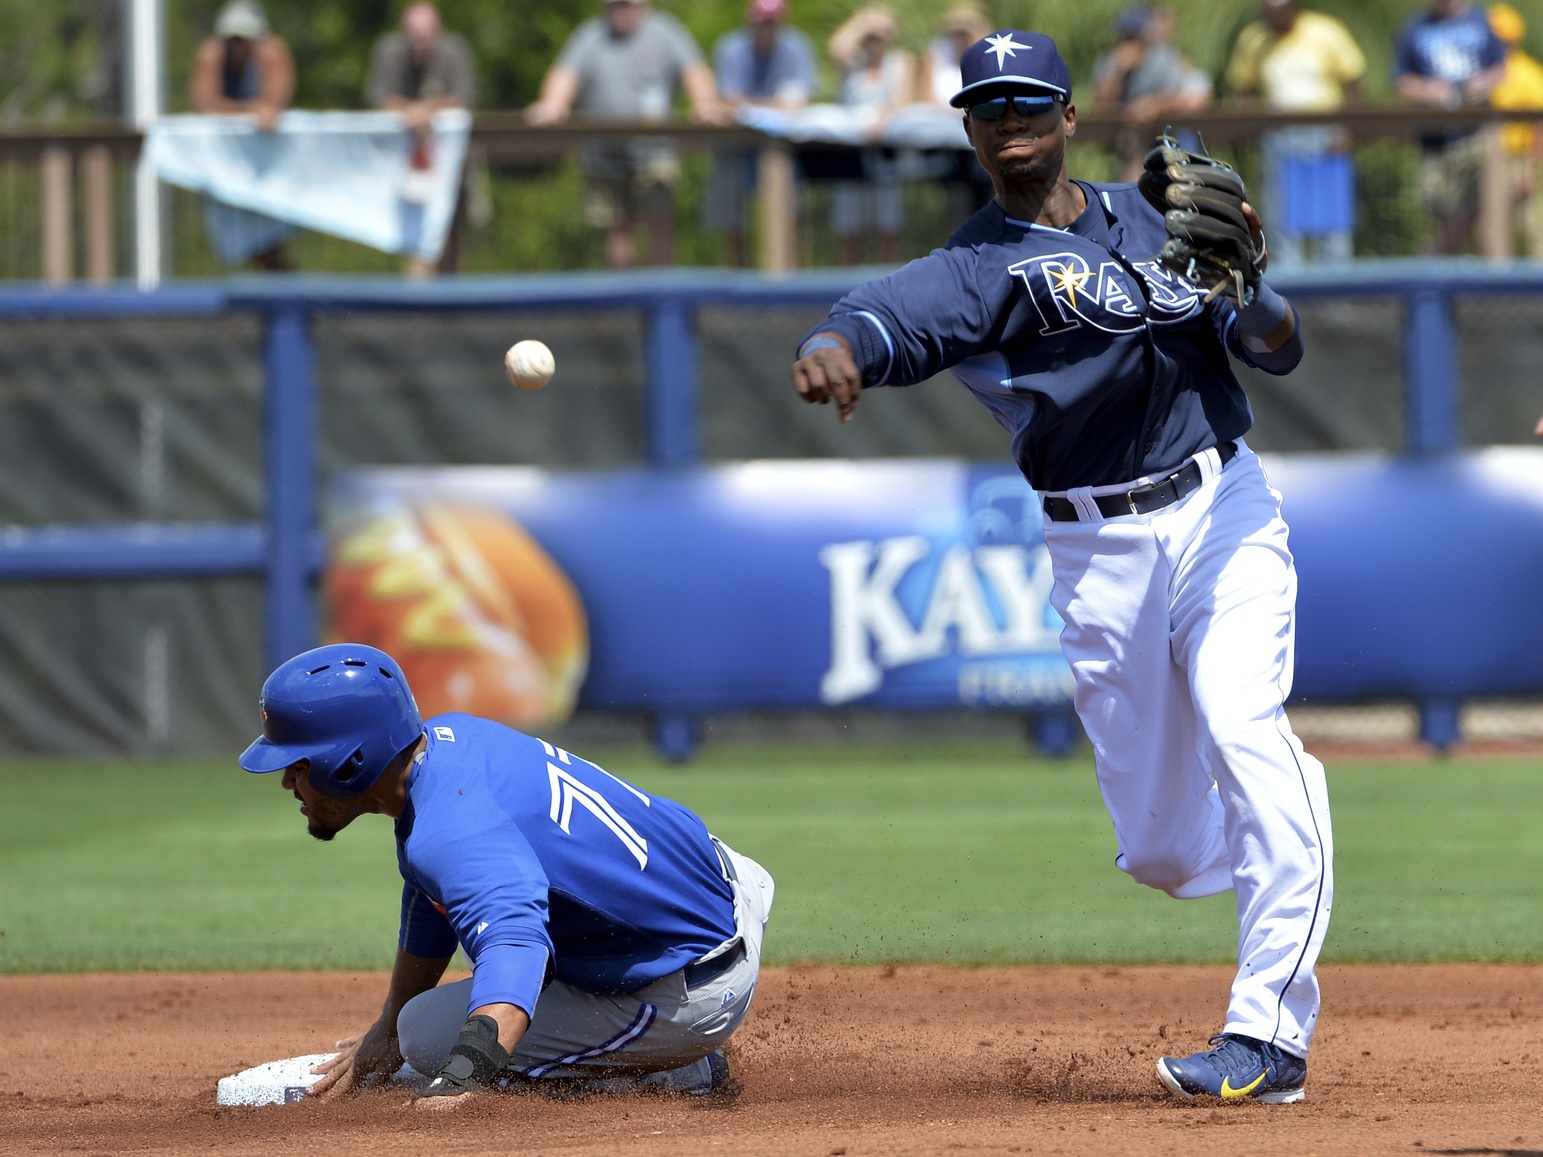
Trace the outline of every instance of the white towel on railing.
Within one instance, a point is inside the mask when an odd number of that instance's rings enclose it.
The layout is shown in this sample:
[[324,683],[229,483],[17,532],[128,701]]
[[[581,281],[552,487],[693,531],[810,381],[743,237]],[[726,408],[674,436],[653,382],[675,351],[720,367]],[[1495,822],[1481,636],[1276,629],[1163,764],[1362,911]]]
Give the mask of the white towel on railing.
[[293,225],[348,239],[387,252],[412,254],[430,263],[438,260],[454,216],[472,119],[466,110],[446,110],[435,115],[427,150],[419,153],[414,167],[414,141],[396,114],[387,112],[285,112],[273,133],[259,132],[248,116],[179,116],[163,118],[149,131],[146,148],[157,173],[164,182],[205,194],[216,201]]
[[745,105],[738,113],[738,119],[748,127],[798,143],[817,143],[860,146],[877,145],[911,149],[971,148],[963,130],[961,110],[935,105],[915,104],[899,109],[877,126],[872,116],[860,109],[830,104],[814,104],[801,109],[789,110]]

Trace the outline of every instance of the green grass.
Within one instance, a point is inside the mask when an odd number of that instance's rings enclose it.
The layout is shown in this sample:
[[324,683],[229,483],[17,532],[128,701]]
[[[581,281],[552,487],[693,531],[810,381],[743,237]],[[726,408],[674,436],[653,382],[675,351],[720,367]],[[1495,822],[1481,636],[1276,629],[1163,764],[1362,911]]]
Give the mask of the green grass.
[[[767,952],[770,960],[1126,963],[1229,960],[1235,951],[1231,896],[1179,903],[1136,885],[1112,868],[1113,838],[1087,762],[1051,763],[1029,759],[1017,747],[838,747],[713,748],[687,769],[665,767],[641,750],[593,752],[604,766],[698,809],[718,835],[765,864],[779,883]],[[326,846],[307,838],[295,805],[272,777],[252,777],[216,762],[127,763],[14,760],[0,766],[0,971],[154,968],[373,967],[390,963],[399,888],[389,822],[367,816]],[[1478,763],[1331,767],[1337,843],[1338,898],[1325,955],[1330,960],[1543,960],[1543,762]]]

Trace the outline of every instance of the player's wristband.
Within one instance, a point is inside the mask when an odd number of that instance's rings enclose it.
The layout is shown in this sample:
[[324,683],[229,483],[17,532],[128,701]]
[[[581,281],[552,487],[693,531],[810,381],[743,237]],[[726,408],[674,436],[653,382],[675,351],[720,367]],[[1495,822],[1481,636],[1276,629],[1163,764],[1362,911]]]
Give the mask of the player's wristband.
[[800,358],[805,357],[821,349],[839,349],[844,348],[842,343],[839,339],[826,333],[822,333],[809,338],[800,348],[798,354]]
[[416,1099],[444,1096],[455,1096],[487,1087],[509,1063],[509,1054],[498,1041],[498,1022],[488,1015],[476,1015],[468,1019],[456,1043],[438,1073],[418,1095]]
[[1261,278],[1254,293],[1254,299],[1248,306],[1237,310],[1237,329],[1243,336],[1258,339],[1264,339],[1274,332],[1285,321],[1290,307],[1286,300],[1277,293]]

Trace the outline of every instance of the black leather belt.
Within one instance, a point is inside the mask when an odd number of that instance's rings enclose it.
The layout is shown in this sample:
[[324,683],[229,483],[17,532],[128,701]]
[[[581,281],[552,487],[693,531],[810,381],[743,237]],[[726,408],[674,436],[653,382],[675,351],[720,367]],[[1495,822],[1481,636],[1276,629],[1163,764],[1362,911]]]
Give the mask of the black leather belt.
[[[685,986],[688,990],[710,982],[744,958],[745,948],[743,941],[737,941],[733,947],[719,955],[706,960],[700,960],[686,966],[683,971]],[[708,836],[717,856],[724,879],[737,884],[737,874],[723,844],[716,837]]]
[[[1186,497],[1200,487],[1204,479],[1200,464],[1192,459],[1177,471],[1154,483],[1125,492],[1093,497],[1092,502],[1106,518],[1149,513],[1169,506]],[[1057,496],[1048,496],[1043,499],[1044,514],[1053,521],[1069,522],[1079,520],[1078,507],[1072,500]],[[1215,447],[1224,468],[1237,454],[1238,448],[1235,441],[1225,441]]]
[[725,880],[734,883],[738,882],[737,874],[723,844],[715,837],[710,835],[709,839],[719,860],[721,871]]
[[743,941],[737,941],[733,947],[717,956],[704,961],[698,961],[686,966],[683,971],[685,987],[690,990],[710,982],[744,959],[746,950]]

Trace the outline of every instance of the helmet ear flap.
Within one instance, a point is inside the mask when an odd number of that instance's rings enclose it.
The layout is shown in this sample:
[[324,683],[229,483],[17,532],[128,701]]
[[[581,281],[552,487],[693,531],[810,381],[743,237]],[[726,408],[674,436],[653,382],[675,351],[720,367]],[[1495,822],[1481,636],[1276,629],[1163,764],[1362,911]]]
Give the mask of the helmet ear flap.
[[334,773],[333,780],[339,786],[346,786],[363,768],[365,761],[364,749],[358,748],[340,764],[338,771]]

